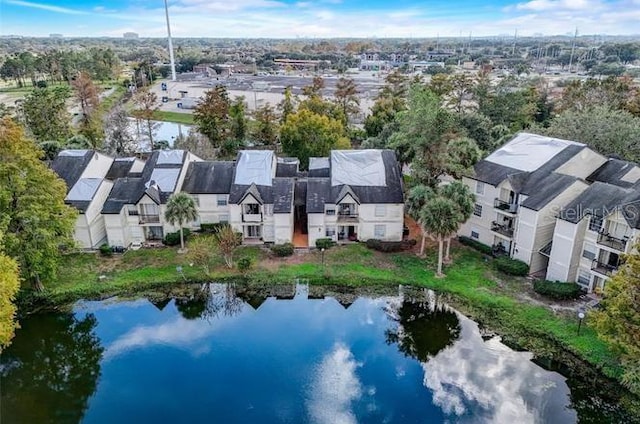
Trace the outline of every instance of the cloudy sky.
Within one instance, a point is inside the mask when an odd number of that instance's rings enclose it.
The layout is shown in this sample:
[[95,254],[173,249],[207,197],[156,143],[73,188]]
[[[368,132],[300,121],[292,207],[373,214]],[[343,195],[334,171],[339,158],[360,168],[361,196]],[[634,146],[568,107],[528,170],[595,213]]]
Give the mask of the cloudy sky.
[[[547,35],[572,33],[577,26],[580,34],[640,34],[640,0],[452,0],[204,0],[169,0],[173,33],[179,37],[263,37],[284,38],[307,37],[423,37],[473,35],[478,36],[512,34],[517,29],[520,35],[543,34]],[[165,35],[163,0],[0,0],[0,34],[47,36],[51,33],[61,33],[67,36],[112,36],[121,37],[123,32],[134,31],[145,37],[159,37]]]

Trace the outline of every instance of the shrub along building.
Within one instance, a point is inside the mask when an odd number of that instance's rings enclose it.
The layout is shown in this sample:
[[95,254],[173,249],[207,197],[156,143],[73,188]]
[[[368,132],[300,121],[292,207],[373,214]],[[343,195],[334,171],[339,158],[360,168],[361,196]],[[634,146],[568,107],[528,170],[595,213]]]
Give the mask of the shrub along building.
[[[181,191],[189,193],[195,200],[200,218],[183,226],[198,230],[202,225],[226,222],[243,235],[243,243],[268,243],[281,244],[295,241],[297,246],[315,246],[316,239],[328,237],[340,243],[374,238],[389,241],[401,241],[404,215],[402,176],[394,152],[385,150],[333,151],[329,157],[312,159],[312,167],[308,173],[300,172],[298,158],[277,158],[273,151],[261,150],[241,151],[235,161],[205,161],[183,150],[154,151],[145,162],[133,158],[115,159],[93,152],[62,153],[54,162],[53,168],[70,184],[82,178],[100,178],[99,195],[90,196],[85,189],[82,198],[91,197],[91,208],[77,203],[92,213],[77,225],[76,237],[84,247],[97,248],[103,243],[123,247],[162,239],[177,228],[167,223],[164,218],[165,205],[171,194]],[[83,224],[87,219],[93,222],[94,234],[89,243]],[[67,171],[70,156],[76,158],[77,177]],[[90,155],[98,155],[95,170],[91,168]]]
[[640,199],[640,168],[633,164],[615,159],[608,159],[580,143],[525,133],[521,133],[476,165],[474,176],[462,179],[476,195],[476,203],[473,215],[460,229],[459,234],[491,246],[495,255],[503,254],[528,263],[531,274],[551,280],[579,282],[587,292],[603,287],[606,280],[617,268],[620,254],[630,249],[638,223],[638,216],[633,214],[635,202]]

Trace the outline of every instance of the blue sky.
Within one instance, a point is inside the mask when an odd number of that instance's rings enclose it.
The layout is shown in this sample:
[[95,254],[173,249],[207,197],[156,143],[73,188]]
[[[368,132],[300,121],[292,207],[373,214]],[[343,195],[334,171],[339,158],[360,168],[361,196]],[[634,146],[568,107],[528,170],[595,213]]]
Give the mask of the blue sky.
[[[572,33],[576,26],[581,34],[640,34],[640,0],[434,0],[169,0],[173,34],[179,37],[410,37],[453,36],[513,34],[516,28],[521,35]],[[46,36],[52,33],[61,33],[67,36],[112,36],[121,37],[123,32],[132,31],[148,37],[160,37],[165,35],[163,0],[0,0],[0,34],[12,34]]]

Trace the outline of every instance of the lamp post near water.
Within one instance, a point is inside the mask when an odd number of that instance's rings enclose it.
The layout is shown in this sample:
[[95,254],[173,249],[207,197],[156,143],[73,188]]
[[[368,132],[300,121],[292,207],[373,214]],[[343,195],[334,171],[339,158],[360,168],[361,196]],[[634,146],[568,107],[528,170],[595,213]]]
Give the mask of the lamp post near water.
[[321,259],[322,257],[321,262],[324,269],[324,256],[325,248],[321,248]]

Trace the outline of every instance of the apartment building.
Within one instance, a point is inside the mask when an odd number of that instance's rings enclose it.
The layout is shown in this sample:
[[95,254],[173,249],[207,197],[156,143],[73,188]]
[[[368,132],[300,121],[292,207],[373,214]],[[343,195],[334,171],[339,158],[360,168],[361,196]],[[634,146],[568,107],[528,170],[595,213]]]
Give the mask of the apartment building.
[[70,191],[67,201],[85,212],[78,222],[76,238],[86,248],[96,248],[105,243],[116,247],[162,240],[166,233],[178,230],[164,220],[167,200],[174,193],[183,191],[193,196],[198,211],[199,219],[184,225],[198,230],[202,224],[226,222],[243,235],[243,242],[251,244],[281,244],[296,241],[298,247],[315,247],[316,239],[328,237],[340,243],[344,243],[373,238],[392,241],[401,240],[404,220],[404,208],[402,176],[394,152],[387,150],[332,151],[329,157],[312,158],[309,173],[300,172],[298,158],[278,158],[273,151],[259,150],[240,151],[235,161],[205,161],[183,150],[154,151],[145,162],[134,158],[114,158],[86,151],[66,151],[57,158],[53,166],[73,188],[78,182],[78,188]]
[[549,262],[550,251],[556,224],[558,211],[576,198],[590,186],[586,178],[607,162],[606,158],[580,143],[520,132],[510,141],[476,165],[475,175],[462,179],[476,195],[476,203],[472,217],[461,228],[458,234],[470,237],[493,247],[495,255],[505,254],[530,264],[530,273],[544,276]]
[[79,247],[87,249],[95,249],[108,240],[105,225],[100,213],[103,204],[113,185],[112,181],[106,178],[114,162],[113,158],[91,150],[62,150],[52,162],[51,167],[65,182],[67,186],[67,194],[65,198],[65,203],[75,207],[79,212],[75,224],[74,237]]
[[202,161],[198,157],[184,150],[162,150],[153,152],[144,165],[141,172],[136,172],[130,168],[129,172],[123,177],[117,178],[103,205],[101,212],[105,226],[109,245],[116,246],[128,246],[134,243],[142,243],[146,241],[162,240],[166,233],[178,230],[164,220],[164,215],[167,201],[172,194],[179,191],[183,184],[187,171],[191,162]]
[[388,241],[402,241],[404,216],[403,181],[399,165],[394,152],[390,150],[375,150],[348,150],[332,151],[330,157],[320,158],[311,158],[307,181],[305,210],[308,221],[308,238],[309,246],[315,246],[316,239],[328,237],[339,243],[361,240],[376,239]]
[[550,251],[550,259],[546,278],[552,280],[577,282],[588,292],[602,292],[607,281],[617,270],[621,263],[622,255],[630,252],[637,241],[640,230],[640,169],[636,164],[616,159],[610,159],[586,179],[592,184],[575,199],[560,210]]

